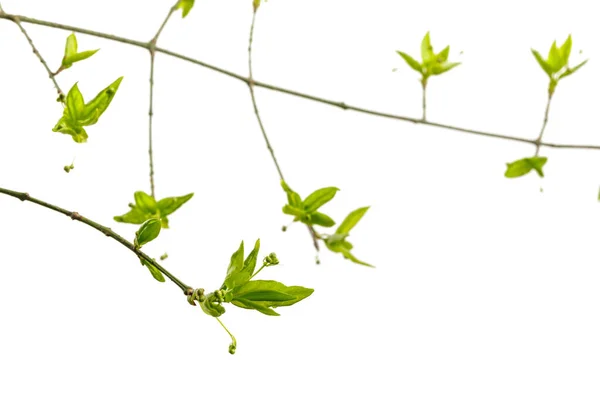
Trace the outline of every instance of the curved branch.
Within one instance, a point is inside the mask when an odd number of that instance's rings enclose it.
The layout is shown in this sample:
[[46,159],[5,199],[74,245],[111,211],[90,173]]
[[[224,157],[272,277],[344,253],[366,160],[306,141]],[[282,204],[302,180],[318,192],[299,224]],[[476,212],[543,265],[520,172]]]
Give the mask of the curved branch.
[[188,295],[193,288],[185,284],[173,275],[152,258],[134,246],[134,244],[128,241],[121,236],[114,232],[109,228],[104,226],[89,219],[76,212],[72,212],[57,206],[32,197],[28,193],[12,191],[8,189],[0,188],[0,193],[16,198],[22,201],[28,201],[62,214],[70,218],[81,222],[93,228],[120,243],[138,256],[146,261],[157,269],[179,287],[183,290],[184,294]]
[[[529,139],[508,135],[476,130],[427,121],[420,119],[363,108],[307,94],[254,80],[252,82],[255,87],[259,87],[332,106],[365,114],[419,124],[487,137],[525,143],[536,146],[563,149],[600,150],[600,145],[584,145],[538,142],[534,139]],[[90,35],[142,48],[149,50],[150,45],[148,43],[91,30],[63,24],[16,15],[0,13],[0,19],[12,20],[16,18],[23,22]],[[249,84],[250,79],[231,71],[201,61],[166,49],[155,47],[155,51],[195,64]]]

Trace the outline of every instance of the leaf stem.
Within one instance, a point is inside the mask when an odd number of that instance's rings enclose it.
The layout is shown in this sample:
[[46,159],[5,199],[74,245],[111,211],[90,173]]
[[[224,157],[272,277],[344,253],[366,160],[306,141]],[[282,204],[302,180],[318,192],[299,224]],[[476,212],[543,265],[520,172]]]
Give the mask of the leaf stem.
[[250,29],[248,51],[248,64],[249,76],[247,82],[250,91],[252,103],[257,120],[264,139],[280,178],[280,180],[285,180],[271,144],[269,140],[260,115],[255,97],[254,89],[255,83],[253,79],[252,60],[252,49],[253,37],[257,8],[253,8],[252,20]]
[[[444,129],[486,137],[524,143],[536,146],[536,140],[501,134],[428,121],[416,118],[369,109],[351,105],[344,102],[336,101],[308,94],[274,85],[250,79],[234,72],[176,52],[156,46],[153,51],[195,64],[238,80],[247,84],[251,82],[254,87],[259,87],[278,92],[343,109],[379,117],[397,120]],[[69,25],[22,16],[0,13],[0,19],[13,20],[17,18],[22,22],[89,35],[146,49],[150,47],[149,43],[92,30]],[[538,146],[562,149],[595,150],[600,150],[600,145],[587,145],[540,142]]]
[[4,18],[12,20],[19,28],[29,43],[34,53],[40,61],[47,72],[49,77],[53,83],[59,97],[58,98],[59,101],[63,102],[65,97],[64,92],[62,91],[55,78],[55,74],[51,71],[46,62],[36,47],[31,38],[27,32],[23,27],[21,23],[20,17],[15,15],[10,16],[5,13],[1,5],[0,6],[0,18]]
[[192,288],[177,278],[152,258],[134,246],[135,245],[116,233],[110,228],[106,227],[83,216],[77,212],[72,212],[60,207],[32,197],[27,192],[19,192],[7,189],[0,188],[0,193],[16,198],[22,201],[28,201],[62,214],[72,219],[83,223],[93,228],[107,236],[115,240],[146,261],[157,269],[179,287],[187,295]]
[[543,123],[538,137],[535,142],[536,144],[535,156],[537,157],[542,143],[541,141],[548,121],[549,115],[550,106],[553,94],[553,92],[549,91],[544,115]]
[[232,334],[223,323],[220,319],[219,317],[215,317],[216,319],[223,328],[229,335],[232,341],[232,342],[229,347],[229,352],[232,354],[234,354],[237,346],[237,342],[235,338]]
[[149,100],[148,123],[148,144],[149,166],[149,174],[151,193],[152,197],[155,198],[154,165],[153,156],[153,143],[152,139],[153,135],[152,129],[153,123],[153,102],[154,80],[154,70],[156,49],[156,45],[159,37],[171,16],[176,11],[177,2],[170,9],[167,15],[154,36],[148,43],[148,48],[150,56],[150,66],[149,89]]

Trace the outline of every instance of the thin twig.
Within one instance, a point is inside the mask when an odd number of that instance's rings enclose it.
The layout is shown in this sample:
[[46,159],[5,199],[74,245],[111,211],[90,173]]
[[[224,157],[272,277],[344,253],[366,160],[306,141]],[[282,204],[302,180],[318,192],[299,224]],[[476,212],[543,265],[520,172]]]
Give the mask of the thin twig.
[[157,42],[160,35],[171,16],[177,8],[177,3],[171,7],[167,15],[154,36],[148,43],[148,48],[150,56],[150,66],[149,89],[149,100],[148,123],[148,139],[149,169],[149,175],[151,191],[151,196],[155,199],[154,165],[153,156],[153,139],[152,141],[153,134],[152,130],[153,124],[153,102],[154,80],[154,70],[156,47]]
[[23,27],[20,22],[20,16],[11,16],[5,13],[1,5],[0,6],[0,18],[4,18],[12,20],[19,28],[29,43],[34,53],[40,61],[44,67],[47,72],[49,77],[53,83],[59,97],[58,100],[62,102],[65,96],[63,92],[57,82],[53,73],[48,66],[45,60],[37,49],[28,33]]
[[65,215],[73,220],[79,221],[93,228],[120,243],[138,256],[143,259],[154,267],[167,277],[187,294],[192,288],[186,285],[158,263],[152,258],[137,248],[133,244],[114,232],[109,228],[104,226],[89,219],[76,212],[72,212],[57,206],[32,197],[28,193],[12,191],[8,189],[0,188],[0,193],[16,198],[22,201],[28,201]]
[[[327,99],[258,81],[252,80],[253,87],[260,87],[270,90],[309,100],[343,109],[380,117],[408,122],[487,137],[525,143],[536,146],[536,140],[477,130],[423,120],[406,116],[378,111],[350,105],[340,102]],[[105,33],[63,24],[21,16],[0,13],[0,19],[12,20],[16,17],[22,22],[85,34],[142,48],[149,49],[150,45],[146,42],[139,41]],[[165,54],[211,70],[249,84],[249,78],[236,73],[190,57],[159,47],[155,47],[155,52]],[[548,147],[562,149],[600,150],[600,145],[583,145],[540,142],[540,147]]]
[[425,121],[426,121],[426,95],[427,79],[423,78],[421,82],[422,86],[422,120]]
[[255,23],[257,9],[255,7],[253,11],[252,21],[250,29],[248,51],[248,63],[249,77],[247,81],[255,114],[261,131],[266,144],[281,180],[285,180],[278,162],[273,149],[271,145],[269,140],[260,115],[255,97],[254,88],[255,83],[253,79],[252,60],[252,51],[253,35]]
[[544,117],[543,123],[538,137],[536,140],[536,145],[535,156],[537,157],[539,153],[542,138],[548,121],[549,113],[550,106],[552,98],[552,92],[549,92],[548,95],[546,107]]

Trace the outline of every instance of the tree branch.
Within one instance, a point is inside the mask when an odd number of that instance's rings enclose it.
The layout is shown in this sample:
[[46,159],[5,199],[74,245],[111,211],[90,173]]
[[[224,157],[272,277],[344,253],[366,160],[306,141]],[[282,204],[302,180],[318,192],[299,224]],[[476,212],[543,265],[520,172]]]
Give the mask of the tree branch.
[[156,48],[156,44],[160,35],[174,11],[176,10],[177,2],[170,9],[164,20],[154,36],[148,43],[148,48],[150,56],[150,66],[149,89],[148,133],[149,174],[151,193],[152,197],[155,198],[154,168],[153,153],[153,143],[152,139],[153,133],[152,128],[153,124],[153,102],[154,80],[154,69]]
[[255,98],[254,87],[255,83],[253,79],[252,60],[252,51],[253,35],[255,23],[257,8],[254,8],[250,30],[248,50],[248,63],[249,77],[247,81],[255,114],[261,131],[266,144],[281,180],[285,180],[273,149],[271,145],[258,110],[257,103]]
[[8,189],[0,188],[0,193],[16,198],[22,201],[28,201],[62,214],[70,218],[81,222],[93,228],[120,243],[141,258],[150,264],[166,276],[174,283],[183,290],[184,294],[188,295],[194,289],[185,284],[163,267],[152,258],[134,246],[134,244],[128,241],[121,236],[114,232],[109,228],[104,226],[89,219],[76,212],[72,212],[57,206],[32,197],[28,193],[12,191]]
[[55,78],[55,74],[51,71],[47,64],[45,60],[37,49],[33,42],[31,38],[21,24],[20,17],[12,15],[6,14],[0,4],[0,18],[3,18],[11,20],[17,25],[29,43],[34,53],[40,61],[44,67],[47,72],[49,77],[53,83],[59,97],[58,100],[62,102],[64,100],[65,96],[63,92],[57,82]]
[[[426,121],[416,118],[383,112],[350,105],[343,102],[339,102],[307,94],[254,80],[252,82],[254,87],[259,87],[332,106],[365,114],[429,126],[486,137],[525,143],[535,146],[538,145],[537,140],[459,127],[445,124]],[[150,47],[148,43],[91,30],[63,24],[10,14],[0,13],[0,19],[13,20],[17,18],[21,22],[81,33],[146,49]],[[195,64],[249,84],[250,79],[239,74],[169,50],[155,47],[155,52],[164,54]],[[585,145],[539,142],[540,147],[547,147],[563,149],[600,150],[600,145]]]

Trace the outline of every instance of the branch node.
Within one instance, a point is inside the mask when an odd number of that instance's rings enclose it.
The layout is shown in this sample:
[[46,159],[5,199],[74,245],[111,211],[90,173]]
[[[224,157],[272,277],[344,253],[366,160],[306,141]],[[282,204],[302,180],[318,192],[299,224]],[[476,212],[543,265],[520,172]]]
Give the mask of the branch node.
[[70,215],[69,215],[72,220],[76,220],[81,221],[83,217],[77,212],[71,212]]

